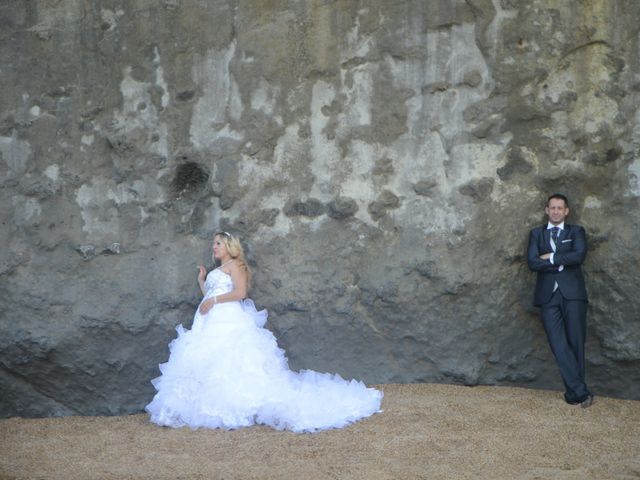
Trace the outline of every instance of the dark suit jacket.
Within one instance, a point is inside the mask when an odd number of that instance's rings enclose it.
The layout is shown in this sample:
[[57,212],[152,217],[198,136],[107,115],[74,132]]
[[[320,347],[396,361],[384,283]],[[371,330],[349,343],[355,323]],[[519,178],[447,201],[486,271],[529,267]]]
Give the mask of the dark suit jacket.
[[[537,274],[537,278],[534,299],[534,305],[539,306],[548,302],[552,295],[555,282],[557,282],[561,293],[568,300],[587,300],[587,295],[581,265],[585,259],[587,250],[585,231],[582,226],[565,224],[564,229],[559,234],[556,244],[556,252],[554,256],[554,265],[548,260],[539,259],[540,255],[553,252],[550,241],[550,230],[547,230],[546,226],[533,229],[530,234],[527,255],[529,268]],[[557,271],[559,265],[565,265],[562,272]]]

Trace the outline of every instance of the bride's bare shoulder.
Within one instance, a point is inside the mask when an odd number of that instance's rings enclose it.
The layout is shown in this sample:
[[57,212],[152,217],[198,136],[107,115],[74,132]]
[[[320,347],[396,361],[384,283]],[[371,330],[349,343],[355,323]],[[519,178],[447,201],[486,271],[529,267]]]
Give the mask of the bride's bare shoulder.
[[236,261],[233,261],[228,264],[230,265],[225,266],[226,273],[230,274],[239,273],[245,274],[246,270]]

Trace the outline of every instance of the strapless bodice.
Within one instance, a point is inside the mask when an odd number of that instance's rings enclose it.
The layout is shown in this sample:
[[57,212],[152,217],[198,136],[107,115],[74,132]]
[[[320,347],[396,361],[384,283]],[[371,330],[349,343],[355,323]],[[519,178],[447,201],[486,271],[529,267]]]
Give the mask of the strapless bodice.
[[231,292],[233,289],[233,284],[231,276],[223,271],[219,268],[217,268],[208,273],[205,282],[205,292],[206,290],[205,298],[209,298],[215,295],[216,296]]

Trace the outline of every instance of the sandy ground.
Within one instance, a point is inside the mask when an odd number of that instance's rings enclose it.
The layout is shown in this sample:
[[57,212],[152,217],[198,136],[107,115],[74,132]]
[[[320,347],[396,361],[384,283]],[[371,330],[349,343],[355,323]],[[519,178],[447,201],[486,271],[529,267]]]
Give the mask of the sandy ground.
[[416,385],[384,385],[383,412],[344,429],[308,434],[281,432],[264,427],[252,427],[235,431],[172,429],[151,425],[144,414],[119,417],[74,417],[43,419],[0,419],[0,478],[73,479],[485,479],[640,479],[640,402],[599,397],[590,409],[565,405],[559,392],[497,387],[471,387],[421,384]]

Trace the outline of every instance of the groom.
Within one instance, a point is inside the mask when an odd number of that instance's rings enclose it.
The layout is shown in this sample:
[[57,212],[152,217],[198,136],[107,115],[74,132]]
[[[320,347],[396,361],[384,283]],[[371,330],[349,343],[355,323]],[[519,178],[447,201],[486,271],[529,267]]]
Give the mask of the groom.
[[547,337],[561,374],[566,390],[564,396],[567,403],[587,408],[593,403],[593,397],[585,383],[585,365],[584,347],[586,332],[587,295],[581,265],[585,259],[587,250],[585,232],[582,226],[565,224],[565,219],[569,213],[568,199],[562,194],[553,194],[548,199],[545,212],[548,217],[548,225],[533,229],[530,234],[527,257],[529,268],[538,274],[533,303],[540,308],[542,320]]

